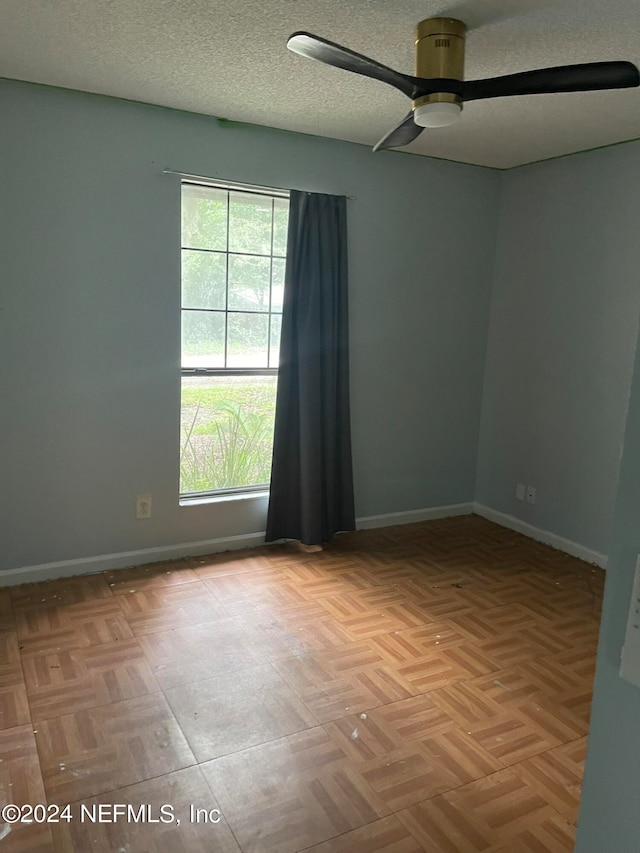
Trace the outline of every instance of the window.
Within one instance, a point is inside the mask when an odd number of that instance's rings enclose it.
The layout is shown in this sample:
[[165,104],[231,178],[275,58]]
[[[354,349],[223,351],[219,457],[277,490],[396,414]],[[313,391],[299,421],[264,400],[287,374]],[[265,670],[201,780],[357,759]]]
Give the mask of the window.
[[271,465],[289,203],[286,193],[215,186],[183,182],[182,189],[182,375],[180,486],[181,497],[209,494],[232,493],[268,488]]

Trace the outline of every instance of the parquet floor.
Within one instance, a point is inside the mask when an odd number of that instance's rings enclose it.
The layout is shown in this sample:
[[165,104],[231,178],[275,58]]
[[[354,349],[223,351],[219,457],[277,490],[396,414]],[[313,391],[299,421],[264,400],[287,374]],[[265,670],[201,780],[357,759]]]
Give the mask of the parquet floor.
[[604,572],[473,515],[340,536],[322,553],[305,554],[288,544],[0,590],[0,797],[2,803],[71,805],[69,822],[0,825],[0,851],[74,853],[298,853],[564,853],[572,850],[585,753]]

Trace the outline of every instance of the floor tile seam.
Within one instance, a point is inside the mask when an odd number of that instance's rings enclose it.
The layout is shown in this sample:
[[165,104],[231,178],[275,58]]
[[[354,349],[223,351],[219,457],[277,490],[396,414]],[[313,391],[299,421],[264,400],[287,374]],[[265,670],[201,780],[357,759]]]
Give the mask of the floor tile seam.
[[[438,692],[445,688],[439,687],[422,691],[420,690],[403,699],[393,699],[367,708],[366,713],[370,713],[401,701],[405,701]],[[283,675],[280,676],[286,681],[288,687],[294,692],[300,701],[304,703],[306,707],[308,707],[296,689],[288,679]],[[393,670],[393,665],[384,659],[381,664],[371,664],[370,667],[384,666],[392,669],[393,675],[399,674]],[[345,714],[325,722],[333,722],[351,715],[350,714]],[[293,655],[288,658],[280,659],[276,662],[283,660],[289,660],[295,657],[302,657],[305,653],[298,655]],[[331,685],[331,680],[317,685],[319,690],[324,685]],[[343,680],[338,674],[334,680]],[[418,689],[411,684],[412,690]],[[357,673],[366,672],[366,669]],[[326,723],[320,723],[321,726]],[[445,685],[447,687],[452,685]]]
[[[391,670],[393,675],[403,678],[397,670],[396,665],[382,657],[381,661],[366,665],[362,668],[354,672],[343,674],[339,673],[332,668],[333,679],[324,681],[312,686],[321,689],[326,685],[329,686],[336,681],[341,681],[348,680],[349,675],[359,675],[371,668],[381,667],[385,667]],[[303,658],[310,655],[315,657],[321,655],[323,650],[319,650],[311,653],[305,652],[293,654],[285,658],[280,658],[271,663],[279,663],[290,660]],[[304,701],[298,693],[292,682],[276,668],[276,670],[285,681],[289,687],[298,697],[302,701]],[[374,706],[376,708],[385,706],[401,700],[393,700]],[[432,691],[418,691],[418,695],[422,695]],[[412,689],[415,689],[412,684]],[[360,643],[365,642],[361,640]]]
[[[297,734],[300,732],[307,731],[323,726],[311,709],[270,662],[265,665],[274,671],[275,676],[283,682],[287,688],[304,707],[307,712],[316,721],[316,725],[308,725],[295,732],[284,735],[230,752],[202,762],[198,760],[193,746],[186,731],[184,730],[170,701],[166,694],[168,690],[178,689],[184,685],[178,685],[172,688],[161,688],[160,692],[162,693],[164,701],[168,706],[175,721],[198,765],[231,755],[235,755],[241,752],[286,738],[292,734]],[[239,694],[243,691],[239,688],[237,692]]]
[[[551,753],[562,749],[566,747],[576,743],[581,740],[586,740],[588,745],[589,732],[580,736],[565,743],[560,744],[556,746],[552,747],[545,751],[545,753]],[[583,762],[580,763],[583,764]]]
[[[405,812],[412,808],[419,806],[441,796],[445,796],[458,789],[457,788],[437,795],[434,797],[428,798],[410,806],[400,809],[393,814],[422,848],[422,850],[428,853],[432,853],[431,849],[422,847],[422,843],[413,834],[410,827],[404,821],[400,815],[401,812]],[[544,808],[545,812],[552,812],[559,821],[565,824],[575,831],[577,824],[569,821],[550,804],[545,801]],[[509,837],[501,838],[497,843],[506,845],[514,838],[513,834]],[[490,848],[493,849],[495,845],[490,842]],[[492,829],[487,824],[484,829]],[[517,837],[522,833],[516,832],[515,837]]]
[[78,644],[66,649],[61,647],[32,651],[20,649],[20,654],[21,662],[23,666],[23,673],[26,683],[26,673],[24,669],[24,663],[30,659],[51,657],[60,654],[80,652],[87,651],[87,652],[111,646],[115,643],[119,643],[135,641],[141,653],[145,654],[139,642],[140,635],[136,635],[132,633],[132,637],[124,637],[95,644]]
[[[194,763],[173,769],[164,773],[155,774],[130,783],[105,790],[87,797],[81,797],[70,800],[63,800],[64,806],[68,805],[73,806],[90,800],[99,799],[130,788],[170,776],[187,770],[200,769],[198,762],[194,760]],[[62,802],[50,802],[45,788],[45,796],[47,805],[57,804],[62,806]],[[41,775],[43,769],[40,767]],[[80,851],[80,853],[85,853],[85,851]]]
[[[399,814],[406,810],[454,793],[466,787],[488,779],[499,774],[503,774],[507,771],[511,772],[511,766],[504,766],[499,769],[487,774],[463,782],[459,782],[451,787],[433,794],[407,806],[407,804],[394,809],[390,805],[391,814],[400,820]],[[539,796],[521,777],[515,777],[529,790],[537,796]],[[545,805],[551,807],[545,800]]]
[[199,574],[200,571],[204,572],[205,570],[199,567],[190,569],[196,574],[196,580],[203,582],[214,580],[221,578],[227,579],[245,575],[258,571],[262,571],[264,570],[250,569],[246,569],[239,571],[217,572],[211,575]]
[[494,757],[503,764],[505,769],[509,769],[531,759],[537,758],[539,756],[552,751],[582,738],[580,736],[568,741],[558,741],[557,743],[553,743],[544,749],[527,756],[527,757],[514,762],[507,763],[507,759],[499,756]]
[[[159,690],[164,691],[185,687],[215,678],[221,678],[228,677],[230,673],[221,671],[210,675],[194,677],[180,680],[175,683],[168,684],[164,684],[159,680],[154,671],[154,666],[160,665],[151,663],[146,651],[142,649],[146,664],[148,665],[155,681],[159,686]],[[257,658],[245,665],[234,663],[233,668],[233,674],[241,672],[259,667],[263,667],[274,662],[261,658]]]
[[[29,609],[34,605],[45,604],[45,607],[49,606],[65,606],[76,605],[104,601],[114,597],[111,589],[106,579],[106,571],[102,571],[96,573],[73,576],[73,578],[81,579],[93,577],[94,578],[102,578],[104,581],[104,588],[109,594],[108,596],[102,595],[92,595],[81,600],[64,601],[55,599],[45,599],[45,601],[33,602],[30,604],[21,604],[11,598],[10,602],[15,620],[16,610],[25,610]],[[59,580],[64,579],[53,579],[48,581],[42,581],[39,583],[48,584],[54,584]],[[19,587],[10,587],[10,589],[16,589]]]
[[[22,682],[20,686],[24,686],[25,697],[26,697],[30,723],[33,727],[34,724],[32,710],[29,701],[26,673],[20,646],[18,649],[20,668],[22,675]],[[17,637],[17,632],[16,634],[16,640],[19,646],[20,642]]]
[[[165,692],[167,692],[211,680],[215,678],[219,678],[224,677],[218,674],[205,678],[199,678],[192,681],[181,682],[172,686],[160,685],[159,691],[163,693],[166,702],[170,704]],[[265,659],[260,661],[247,669],[265,668],[269,668],[275,676],[275,678],[284,681],[286,687],[293,692],[300,701],[302,701],[298,695],[289,684],[286,679],[277,669],[273,664],[274,662]],[[236,687],[232,687],[230,691],[225,694],[246,692],[246,689],[239,685]],[[234,669],[234,674],[240,670]]]
[[165,703],[175,721],[179,731],[185,739],[190,751],[193,755],[195,763],[199,763],[195,760],[195,755],[184,732],[178,722],[171,706],[166,697],[161,687],[157,690],[141,694],[137,696],[118,700],[93,706],[89,708],[82,708],[76,711],[67,712],[52,717],[44,718],[40,718],[33,723],[33,726],[38,726],[46,723],[50,723],[63,717],[73,716],[79,713],[88,713],[105,709],[110,709],[128,702],[135,702],[139,700],[160,695]]
[[[449,617],[445,616],[444,617],[438,616],[434,617],[426,613],[423,625],[407,627],[402,627],[388,631],[382,631],[381,634],[372,636],[381,636],[411,630],[416,630],[438,621],[442,622],[446,622]],[[323,619],[329,619],[337,623],[342,628],[345,621],[354,617],[348,616],[343,620],[327,611],[327,616],[320,617]],[[384,612],[387,606],[383,605],[378,609],[372,609],[368,615],[385,616]],[[337,597],[337,595],[332,596],[326,596],[313,599],[321,604],[332,599]],[[360,638],[355,638],[354,642],[360,641]],[[363,612],[362,616],[365,618],[367,614]],[[362,638],[362,640],[371,639],[370,638]],[[390,607],[395,605],[391,603]]]
[[20,661],[20,671],[22,674],[22,680],[18,684],[14,684],[9,687],[9,693],[13,693],[13,690],[23,688],[25,697],[27,701],[27,711],[29,716],[29,720],[16,726],[0,727],[0,732],[9,731],[14,728],[18,728],[22,726],[31,726],[32,729],[35,724],[32,715],[32,710],[29,703],[24,669],[22,665],[22,661]]
[[[198,577],[191,579],[187,579],[180,582],[168,583],[145,583],[140,588],[136,588],[133,592],[145,592],[151,590],[158,590],[177,589],[187,587],[192,584],[202,582]],[[123,584],[115,590],[116,583],[109,582],[112,598],[115,599],[122,595],[132,594],[130,589],[125,591],[122,587],[126,586]],[[131,581],[132,585],[137,581]]]
[[[561,744],[560,746],[556,746],[522,760],[511,766],[514,768],[525,764],[533,759],[539,758],[560,748],[566,744]],[[535,791],[532,785],[529,784],[526,779],[521,777],[528,787]],[[577,821],[571,821],[566,818],[564,818],[569,823],[575,826],[577,825]],[[523,772],[526,774],[528,768],[523,768]],[[583,775],[581,778],[581,787],[583,780]]]
[[0,728],[0,735],[7,733],[23,728],[28,728],[32,729],[32,734],[33,732],[32,726],[36,724],[29,720],[28,722],[2,728]]
[[453,793],[458,791],[465,787],[490,779],[499,774],[503,774],[507,771],[526,787],[531,793],[543,800],[545,808],[550,808],[561,820],[570,825],[574,825],[569,821],[563,817],[561,813],[556,809],[522,778],[513,771],[513,767],[522,762],[517,762],[516,765],[509,765],[501,768],[491,773],[483,775],[471,780],[466,781],[412,804],[409,806],[403,806],[396,809],[392,809],[392,815],[397,816],[401,812],[407,809]]
[[[180,591],[186,588],[194,587],[195,585],[200,584],[205,587],[206,593],[212,597],[216,604],[222,607],[226,610],[224,602],[219,599],[213,590],[208,587],[204,581],[197,580],[188,583],[149,587],[140,590],[136,589],[117,594],[112,594],[112,599],[117,603],[120,610],[125,616],[127,616],[121,600],[126,600],[127,596],[138,595],[147,593]],[[159,609],[164,609],[164,607],[175,603],[171,601],[168,605],[164,605]],[[128,615],[135,616],[140,614],[130,614]],[[197,596],[192,597],[199,601]]]
[[[309,726],[294,732],[291,732],[259,743],[246,746],[232,752],[226,753],[200,761],[196,761],[197,766],[201,768],[208,764],[238,756],[256,749],[259,749],[266,746],[271,746],[292,737],[305,733],[311,732],[317,729],[322,729],[325,735],[323,724],[319,723],[317,725]],[[215,791],[211,789],[214,796],[217,799]]]
[[[142,637],[174,630],[179,630],[183,625],[177,625],[172,628],[164,626],[157,629],[158,630],[145,631],[142,633],[136,633],[134,629],[135,619],[140,615],[143,619],[148,614],[128,614],[121,608],[122,615],[131,631],[134,638]],[[203,624],[207,624],[212,621],[211,617],[203,620],[198,619],[194,621],[189,621],[189,627],[194,627]],[[216,602],[225,610],[225,615],[221,619],[236,618],[242,614],[237,614],[230,613],[220,602]],[[118,598],[118,595],[113,598]]]
[[[67,711],[48,717],[39,718],[33,721],[33,725],[43,724],[67,716],[109,708],[116,706],[125,702],[131,702],[151,696],[155,696],[163,692],[162,688],[158,684],[158,689],[139,694],[135,696],[98,704],[87,707],[83,707],[73,711]],[[31,709],[29,693],[27,691],[27,700]],[[162,697],[167,701],[165,696]]]
[[[440,729],[431,737],[435,738],[453,731],[457,731],[463,735],[470,736],[478,748],[487,755],[488,760],[496,760],[502,765],[499,770],[492,771],[496,773],[509,768],[512,766],[504,763],[498,756],[494,756],[455,720],[447,712],[440,709],[442,713],[446,715],[451,725],[445,729]],[[429,740],[428,736],[404,741],[397,749],[410,748],[415,748],[423,757],[427,758],[443,770],[448,773],[447,768],[436,759],[432,759],[428,753],[423,752],[424,746],[424,741]],[[456,788],[493,774],[485,774],[461,783],[448,790],[453,790]],[[330,732],[324,731],[338,747],[342,748]],[[332,720],[322,724],[323,728],[331,723],[337,722],[337,720]],[[359,761],[350,759],[351,763],[357,767]],[[378,758],[383,756],[375,756],[372,758]],[[380,709],[376,708],[371,711],[376,711]]]
[[[8,604],[9,602],[9,614],[7,618],[7,623],[14,627],[9,627],[5,630],[0,631],[0,637],[8,634],[17,633],[17,627],[14,610],[13,603],[9,597]],[[3,620],[6,618],[2,616]]]
[[[380,821],[394,818],[400,825],[404,829],[411,834],[408,828],[398,820],[394,812],[390,814],[379,818],[374,821],[369,821],[357,827],[327,838],[322,841],[297,849],[294,853],[309,853],[316,848],[344,837],[350,834]],[[415,840],[423,852],[426,853],[425,848]]]
[[[382,708],[386,708],[390,705],[396,704],[401,701],[408,701],[411,699],[415,699],[428,696],[432,693],[435,693],[444,688],[435,688],[435,689],[424,691],[420,691],[405,698],[400,700],[392,700],[373,707],[366,712],[376,711]],[[338,719],[343,719],[343,717],[339,717]],[[331,720],[330,722],[335,722],[335,720]],[[443,713],[447,713],[444,710]]]
[[[71,602],[63,604],[58,603],[33,606],[24,609],[24,611],[29,611],[29,614],[25,612],[21,614],[24,618],[27,615],[40,615],[53,607],[63,612],[63,625],[58,630],[69,630],[78,623],[82,623],[87,614],[64,613],[65,609],[77,608],[77,609],[91,605],[103,606],[108,603],[116,607],[114,615],[119,615],[123,612],[118,600],[121,596],[112,596],[109,598],[105,597],[92,599],[86,601],[76,602]],[[21,634],[20,626],[16,620],[16,633]],[[98,614],[99,618],[109,619],[114,617],[109,615],[101,616]],[[43,633],[53,633],[54,629]],[[93,617],[95,614],[88,614]]]
[[[238,847],[241,853],[245,853],[245,848],[241,845],[240,840],[237,836],[233,828],[230,820],[225,814],[221,803],[208,778],[207,774],[201,769],[203,765],[219,759],[208,759],[207,761],[201,762],[197,765],[203,779],[214,800],[217,804],[228,828]],[[244,750],[241,750],[236,753],[231,753],[228,755],[234,755],[254,747],[249,747]],[[228,756],[219,756],[219,758],[224,758]]]
[[[119,637],[116,639],[110,639],[103,642],[92,644],[80,644],[69,647],[53,649],[45,652],[38,651],[32,652],[20,648],[21,657],[31,658],[37,656],[46,656],[71,652],[86,651],[98,649],[118,643],[129,642],[133,641],[138,642],[140,636],[132,634],[132,637]],[[24,638],[18,642],[23,642],[31,638]],[[48,634],[38,635],[46,638]],[[49,632],[50,635],[55,632]]]

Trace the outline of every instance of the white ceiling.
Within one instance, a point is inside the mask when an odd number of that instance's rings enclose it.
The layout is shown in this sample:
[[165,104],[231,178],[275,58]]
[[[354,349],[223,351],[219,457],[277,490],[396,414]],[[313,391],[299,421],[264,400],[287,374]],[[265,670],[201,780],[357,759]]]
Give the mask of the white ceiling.
[[[298,57],[285,48],[287,37],[295,30],[306,30],[346,46],[404,72],[413,74],[413,29],[419,20],[436,16],[457,17],[467,23],[466,78],[473,79],[562,64],[629,59],[640,67],[640,0],[496,0],[185,0],[0,0],[0,76],[109,95],[241,121],[372,145],[404,116],[411,106],[402,94],[384,84]],[[404,150],[423,155],[504,168],[640,137],[640,89],[533,96],[469,102],[456,125],[426,132]]]

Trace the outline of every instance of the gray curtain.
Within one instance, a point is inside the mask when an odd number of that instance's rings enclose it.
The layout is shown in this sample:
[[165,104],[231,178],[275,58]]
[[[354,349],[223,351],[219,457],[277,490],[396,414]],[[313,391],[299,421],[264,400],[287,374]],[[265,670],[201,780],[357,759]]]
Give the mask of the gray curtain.
[[273,459],[266,536],[266,542],[284,538],[297,539],[309,546],[328,542],[336,532],[355,529],[350,427],[349,392],[346,214],[346,199],[342,197],[291,191]]

